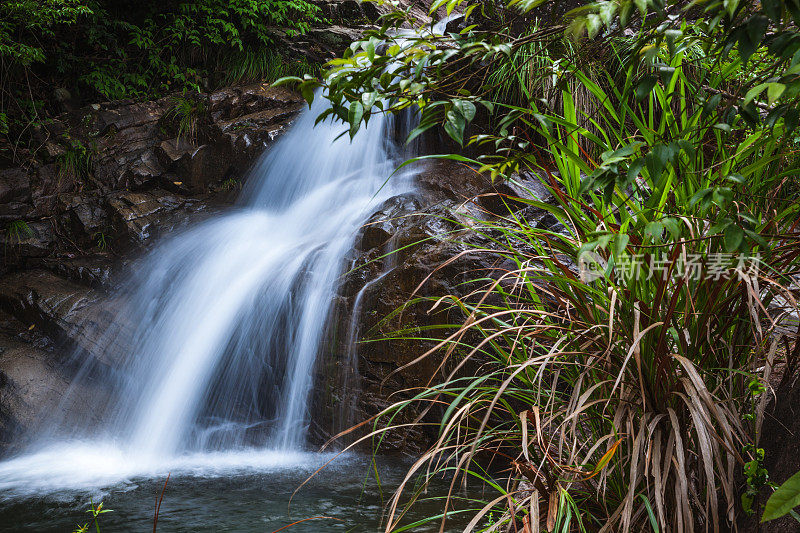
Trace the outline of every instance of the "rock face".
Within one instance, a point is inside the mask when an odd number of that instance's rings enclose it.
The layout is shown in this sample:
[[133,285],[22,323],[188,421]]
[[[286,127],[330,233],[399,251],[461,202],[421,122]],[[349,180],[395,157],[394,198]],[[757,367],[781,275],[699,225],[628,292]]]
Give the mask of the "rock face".
[[29,167],[0,170],[0,244],[4,252],[0,274],[17,269],[36,267],[45,258],[67,258],[93,252],[122,252],[147,245],[155,235],[173,229],[189,216],[229,202],[231,194],[256,157],[286,129],[303,105],[302,99],[292,92],[262,84],[230,88],[193,98],[190,113],[180,116],[176,110],[180,97],[168,97],[155,101],[138,103],[123,101],[92,105],[57,117],[47,128],[42,159]]
[[[295,92],[254,83],[189,97],[176,95],[149,102],[119,101],[92,105],[62,113],[41,131],[41,158],[27,167],[0,169],[0,369],[0,449],[33,427],[43,406],[55,405],[83,360],[107,366],[115,357],[115,351],[100,334],[115,319],[115,310],[124,303],[109,297],[133,259],[160,237],[203,219],[230,204],[253,161],[287,129],[305,103]],[[499,264],[498,256],[474,250],[488,247],[489,241],[468,229],[475,220],[505,216],[526,206],[511,198],[536,196],[540,193],[529,180],[522,186],[495,184],[466,165],[442,161],[428,163],[418,174],[418,192],[388,199],[358,233],[334,307],[328,338],[318,365],[311,433],[320,444],[338,431],[370,418],[395,401],[407,397],[443,372],[434,358],[406,366],[434,344],[421,341],[373,341],[399,330],[417,328],[434,337],[445,332],[426,329],[439,324],[455,324],[464,318],[446,305],[432,310],[434,298],[449,294],[464,295],[481,285],[471,280],[490,275]],[[364,26],[354,29],[353,20],[372,25],[386,8],[347,0],[324,0],[319,4],[333,25],[290,40],[295,53],[311,59],[327,59],[358,37]],[[426,445],[430,437],[418,428],[387,435],[382,450],[413,453]],[[411,7],[420,18],[427,18],[425,2]],[[86,397],[102,397],[103,391],[86,391]],[[118,334],[125,335],[125,324],[114,324]],[[541,221],[544,214],[528,213]]]
[[[331,328],[331,355],[325,358],[318,380],[316,406],[337,406],[343,403],[354,409],[354,414],[336,431],[373,417],[389,405],[412,397],[416,391],[452,370],[452,361],[441,367],[441,352],[411,365],[409,364],[437,344],[420,338],[442,339],[453,330],[431,328],[444,324],[461,324],[465,317],[449,305],[435,305],[437,299],[446,295],[462,297],[485,286],[484,280],[509,267],[499,255],[491,252],[491,240],[470,229],[479,221],[489,219],[500,221],[510,213],[525,210],[526,219],[546,223],[545,212],[514,201],[513,197],[548,199],[533,180],[520,180],[519,185],[495,184],[469,167],[441,160],[426,166],[418,175],[418,193],[389,198],[365,225],[356,240],[349,273],[343,283],[336,306],[338,319]],[[384,452],[416,453],[428,445],[439,429],[431,426],[429,434],[416,426],[391,432],[384,436],[381,448]],[[358,375],[339,376],[339,380],[358,384],[348,398],[334,395],[342,393],[321,384],[349,368],[354,360]],[[331,408],[316,410],[314,427],[323,432],[324,421],[344,419]],[[411,423],[419,412],[410,409],[394,420],[395,424]],[[400,329],[415,340],[397,340]],[[430,414],[433,421],[439,413],[434,410]]]

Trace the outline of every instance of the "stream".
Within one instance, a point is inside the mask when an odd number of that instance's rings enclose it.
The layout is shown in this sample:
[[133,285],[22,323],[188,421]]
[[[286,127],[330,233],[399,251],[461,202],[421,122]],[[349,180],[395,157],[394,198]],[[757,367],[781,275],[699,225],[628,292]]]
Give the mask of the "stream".
[[[152,530],[155,503],[164,489],[158,520],[158,532],[273,532],[298,520],[320,517],[295,524],[283,531],[293,532],[382,532],[382,518],[387,500],[404,475],[407,464],[396,459],[379,458],[374,468],[370,457],[354,455],[340,456],[321,470],[293,495],[294,491],[325,462],[333,458],[333,454],[304,453],[232,452],[187,456],[148,473],[129,474],[124,458],[111,453],[98,463],[94,454],[81,457],[61,455],[61,465],[83,466],[84,478],[73,470],[46,463],[41,456],[30,462],[29,474],[13,480],[19,488],[9,490],[8,472],[0,469],[0,532],[26,531],[71,533],[76,527],[87,522],[90,502],[102,502],[111,512],[100,515],[101,532],[148,531]],[[417,504],[401,523],[406,524],[440,513],[440,503],[432,502]],[[411,529],[416,532],[438,531],[440,523],[436,521]],[[431,493],[446,493],[446,485],[433,485]],[[445,531],[460,531],[460,522],[454,520]],[[167,470],[171,476],[164,486]]]

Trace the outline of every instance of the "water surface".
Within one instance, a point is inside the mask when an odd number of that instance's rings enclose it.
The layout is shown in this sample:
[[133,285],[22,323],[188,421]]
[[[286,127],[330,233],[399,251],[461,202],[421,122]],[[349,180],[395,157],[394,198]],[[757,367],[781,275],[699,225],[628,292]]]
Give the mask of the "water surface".
[[[401,481],[408,465],[397,459],[379,457],[374,468],[370,457],[351,455],[336,458],[307,483],[300,487],[321,465],[334,458],[333,454],[248,451],[202,454],[179,458],[163,464],[138,465],[127,462],[125,457],[111,448],[100,450],[78,449],[73,446],[71,450],[55,448],[3,464],[0,475],[0,531],[71,532],[89,519],[86,510],[91,502],[103,501],[104,507],[114,510],[101,516],[101,531],[105,533],[136,531],[152,531],[154,507],[169,472],[158,521],[158,532],[273,532],[296,521],[317,516],[329,517],[304,521],[283,530],[290,532],[382,532],[382,515],[393,490]],[[403,523],[409,523],[440,512],[435,501],[417,506]],[[419,532],[438,531],[439,522],[413,528]],[[434,486],[430,492],[444,494],[446,489],[444,483]],[[459,531],[454,522],[448,531]]]

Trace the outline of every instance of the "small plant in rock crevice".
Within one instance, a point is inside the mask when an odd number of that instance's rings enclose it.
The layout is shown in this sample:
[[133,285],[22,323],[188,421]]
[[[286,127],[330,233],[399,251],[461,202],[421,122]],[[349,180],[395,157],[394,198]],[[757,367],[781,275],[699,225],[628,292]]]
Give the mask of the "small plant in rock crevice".
[[59,180],[66,180],[75,186],[87,178],[93,170],[93,160],[95,149],[93,145],[87,146],[80,139],[67,137],[66,141],[67,145],[63,153],[57,157],[56,164]]
[[198,142],[202,118],[205,113],[205,104],[196,96],[192,96],[185,94],[172,97],[172,108],[167,112],[166,116],[176,122],[177,136],[177,140],[183,140],[189,143],[194,144]]
[[16,220],[9,223],[6,229],[7,242],[12,244],[17,245],[30,238],[34,235],[33,231],[25,221],[20,220]]

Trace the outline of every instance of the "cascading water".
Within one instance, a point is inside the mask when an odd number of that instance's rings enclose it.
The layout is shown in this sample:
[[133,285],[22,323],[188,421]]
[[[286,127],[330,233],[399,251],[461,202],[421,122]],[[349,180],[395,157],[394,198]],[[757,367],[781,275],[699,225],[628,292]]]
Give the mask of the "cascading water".
[[132,347],[103,368],[84,368],[76,387],[84,380],[100,380],[110,385],[111,399],[99,415],[101,423],[93,428],[71,422],[43,433],[34,450],[0,464],[0,489],[47,482],[41,478],[62,475],[80,484],[93,474],[76,475],[71,469],[117,470],[123,477],[155,471],[167,460],[212,452],[225,452],[229,460],[244,449],[255,449],[281,457],[303,448],[308,422],[308,401],[313,383],[313,369],[346,254],[360,225],[382,200],[411,188],[411,180],[398,174],[386,182],[402,155],[391,139],[392,119],[377,114],[351,141],[341,134],[344,126],[326,121],[314,127],[315,118],[324,110],[325,99],[319,98],[253,170],[236,209],[163,242],[142,261],[129,285],[127,307],[101,342],[110,351],[127,342]]

